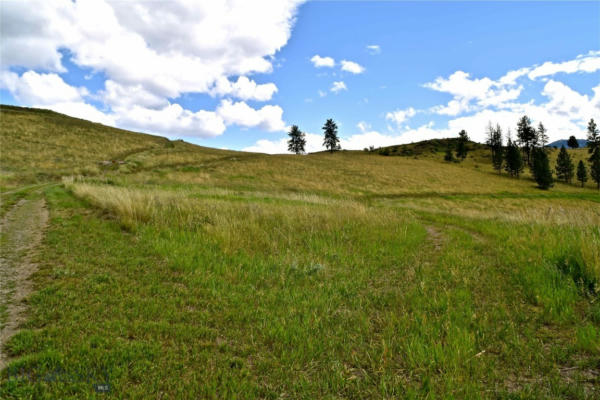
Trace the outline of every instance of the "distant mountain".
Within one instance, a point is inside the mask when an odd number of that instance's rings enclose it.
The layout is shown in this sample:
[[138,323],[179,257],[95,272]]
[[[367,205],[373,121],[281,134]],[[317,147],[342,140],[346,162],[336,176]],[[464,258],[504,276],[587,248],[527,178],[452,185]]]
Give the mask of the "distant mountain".
[[[560,148],[563,144],[567,149],[568,147],[567,143],[568,141],[567,139],[563,139],[561,140],[557,140],[553,142],[548,144],[549,147],[555,147]],[[577,139],[580,148],[582,147],[586,147],[587,143],[588,142],[584,139]]]

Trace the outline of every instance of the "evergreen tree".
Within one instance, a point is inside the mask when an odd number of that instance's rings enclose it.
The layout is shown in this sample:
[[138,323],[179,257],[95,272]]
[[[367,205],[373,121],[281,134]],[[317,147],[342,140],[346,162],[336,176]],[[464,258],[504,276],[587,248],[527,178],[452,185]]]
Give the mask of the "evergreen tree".
[[332,119],[328,119],[325,124],[322,128],[324,131],[324,140],[323,144],[329,151],[333,153],[335,151],[340,149],[339,140],[337,133],[337,128],[338,130],[336,123]]
[[469,138],[466,131],[462,129],[459,133],[459,136],[457,144],[456,154],[457,158],[463,160],[466,158],[468,150],[467,145]]
[[556,171],[557,179],[562,180],[566,183],[570,183],[573,177],[574,173],[574,166],[571,160],[571,158],[563,144],[560,150],[557,160],[556,165]]
[[531,126],[531,121],[525,114],[519,121],[517,125],[517,137],[518,143],[522,146],[525,156],[527,164],[531,166],[531,154],[534,143],[537,141],[537,133],[535,129]]
[[532,171],[534,178],[538,185],[542,189],[547,189],[553,185],[553,180],[552,173],[550,169],[548,157],[545,151],[539,148],[534,149],[532,154],[533,158],[533,166]]
[[513,142],[509,136],[508,142],[505,155],[505,169],[510,176],[518,178],[524,167],[523,160],[519,149],[515,142]]
[[[593,118],[588,122],[587,133],[587,145],[589,154],[593,154],[596,148],[600,147],[600,132]],[[592,161],[591,157],[589,161]]]
[[590,174],[592,178],[597,184],[597,187],[600,191],[600,146],[599,146],[597,147],[596,147],[593,154],[592,153],[591,161]]
[[487,128],[488,132],[488,136],[487,143],[491,150],[492,162],[494,169],[501,173],[503,162],[503,157],[504,157],[502,145],[502,132],[501,128],[498,123],[494,129],[490,121]]
[[581,185],[583,188],[585,183],[588,179],[587,174],[587,170],[583,161],[580,160],[578,164],[577,171],[577,178],[581,183]]
[[570,136],[567,142],[567,145],[571,148],[578,148],[579,146],[579,144],[575,136]]
[[300,131],[297,125],[293,125],[290,130],[288,134],[290,138],[287,143],[288,143],[288,151],[292,152],[296,154],[301,154],[305,152],[306,141],[304,132]]
[[537,133],[538,139],[539,144],[542,149],[545,149],[549,139],[548,135],[546,133],[547,131],[541,121],[538,125]]
[[444,156],[444,160],[450,162],[454,161],[453,150],[450,140],[448,140],[447,145],[446,151]]

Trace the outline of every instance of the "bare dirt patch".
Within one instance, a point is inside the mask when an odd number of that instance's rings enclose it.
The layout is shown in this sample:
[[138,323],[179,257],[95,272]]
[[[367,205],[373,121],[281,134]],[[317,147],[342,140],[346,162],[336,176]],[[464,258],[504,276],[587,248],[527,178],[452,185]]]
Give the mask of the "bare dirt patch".
[[432,226],[426,226],[426,229],[429,236],[430,240],[434,246],[434,249],[437,251],[441,250],[443,241],[443,236],[441,232],[436,228]]
[[14,335],[25,318],[26,306],[24,301],[32,291],[32,283],[29,278],[38,269],[34,261],[35,251],[41,242],[48,222],[48,212],[44,199],[38,199],[32,200],[22,199],[8,212],[0,222],[0,304],[2,311],[0,322],[0,370],[4,368],[8,360],[4,347],[8,339]]

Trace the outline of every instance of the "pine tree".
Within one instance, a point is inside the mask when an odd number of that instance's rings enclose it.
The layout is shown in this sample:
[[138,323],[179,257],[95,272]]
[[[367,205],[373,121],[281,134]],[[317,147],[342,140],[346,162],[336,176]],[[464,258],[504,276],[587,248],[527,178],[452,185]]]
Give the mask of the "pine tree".
[[571,160],[571,158],[563,144],[560,150],[555,167],[556,171],[557,179],[562,180],[566,183],[570,183],[573,177],[574,173],[574,166]]
[[305,134],[301,131],[299,129],[297,125],[293,125],[290,130],[288,134],[290,138],[288,141],[288,151],[292,152],[296,154],[301,154],[305,152],[305,147],[306,143]]
[[533,145],[536,141],[537,133],[535,129],[531,125],[531,121],[525,114],[519,121],[517,125],[517,137],[518,143],[522,146],[526,159],[527,164],[531,166],[531,153]]
[[448,162],[450,162],[454,161],[453,150],[451,142],[448,139],[446,151],[444,156],[444,160]]
[[587,170],[583,161],[581,159],[578,164],[577,171],[577,178],[581,183],[581,185],[583,188],[585,183],[588,179],[587,174]]
[[542,123],[541,121],[538,125],[537,133],[539,144],[542,148],[543,149],[545,149],[549,139],[548,135],[546,135],[547,130],[546,129]]
[[550,169],[548,157],[545,151],[539,148],[534,149],[532,154],[533,158],[533,166],[532,170],[534,178],[538,185],[542,189],[547,189],[553,186],[553,180],[552,173]]
[[523,161],[520,150],[517,145],[513,142],[509,136],[508,142],[505,155],[505,169],[509,174],[510,176],[518,178],[524,167]]
[[323,144],[329,151],[333,153],[335,151],[340,149],[339,140],[337,133],[337,128],[338,130],[336,123],[332,119],[328,119],[325,124],[322,128],[324,131],[324,140]]
[[492,161],[493,167],[500,175],[502,168],[504,155],[502,145],[502,131],[500,125],[497,124],[495,129],[490,122],[487,129],[488,131],[488,136],[487,143],[491,150]]
[[574,149],[579,147],[579,144],[575,136],[570,136],[567,142],[567,144],[569,147]]
[[457,158],[463,160],[466,158],[468,150],[467,145],[469,138],[466,131],[462,129],[459,133],[459,136],[457,144],[456,154]]
[[[593,154],[596,148],[600,147],[600,132],[593,118],[588,122],[587,133],[588,131],[587,138],[587,145],[589,154]],[[589,161],[592,161],[591,157]]]
[[592,155],[591,159],[590,174],[592,178],[597,184],[597,187],[600,191],[600,146],[599,146],[597,147],[596,147],[593,154]]

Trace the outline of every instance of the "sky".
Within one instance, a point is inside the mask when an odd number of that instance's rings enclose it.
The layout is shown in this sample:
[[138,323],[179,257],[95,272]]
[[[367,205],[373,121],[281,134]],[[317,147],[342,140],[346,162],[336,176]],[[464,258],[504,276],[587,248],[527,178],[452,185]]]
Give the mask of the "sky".
[[307,152],[322,150],[322,126],[327,118],[336,120],[343,149],[358,149],[414,142],[434,138],[454,137],[464,128],[472,140],[484,142],[489,121],[513,132],[520,116],[528,115],[535,125],[543,121],[551,141],[574,136],[585,139],[588,119],[600,120],[600,2],[524,2],[332,1],[260,0],[152,1],[64,0],[40,1],[4,0],[0,2],[0,101],[5,104],[45,108],[112,126],[169,137],[211,147],[271,153],[287,152],[287,132],[294,123],[307,135]]

